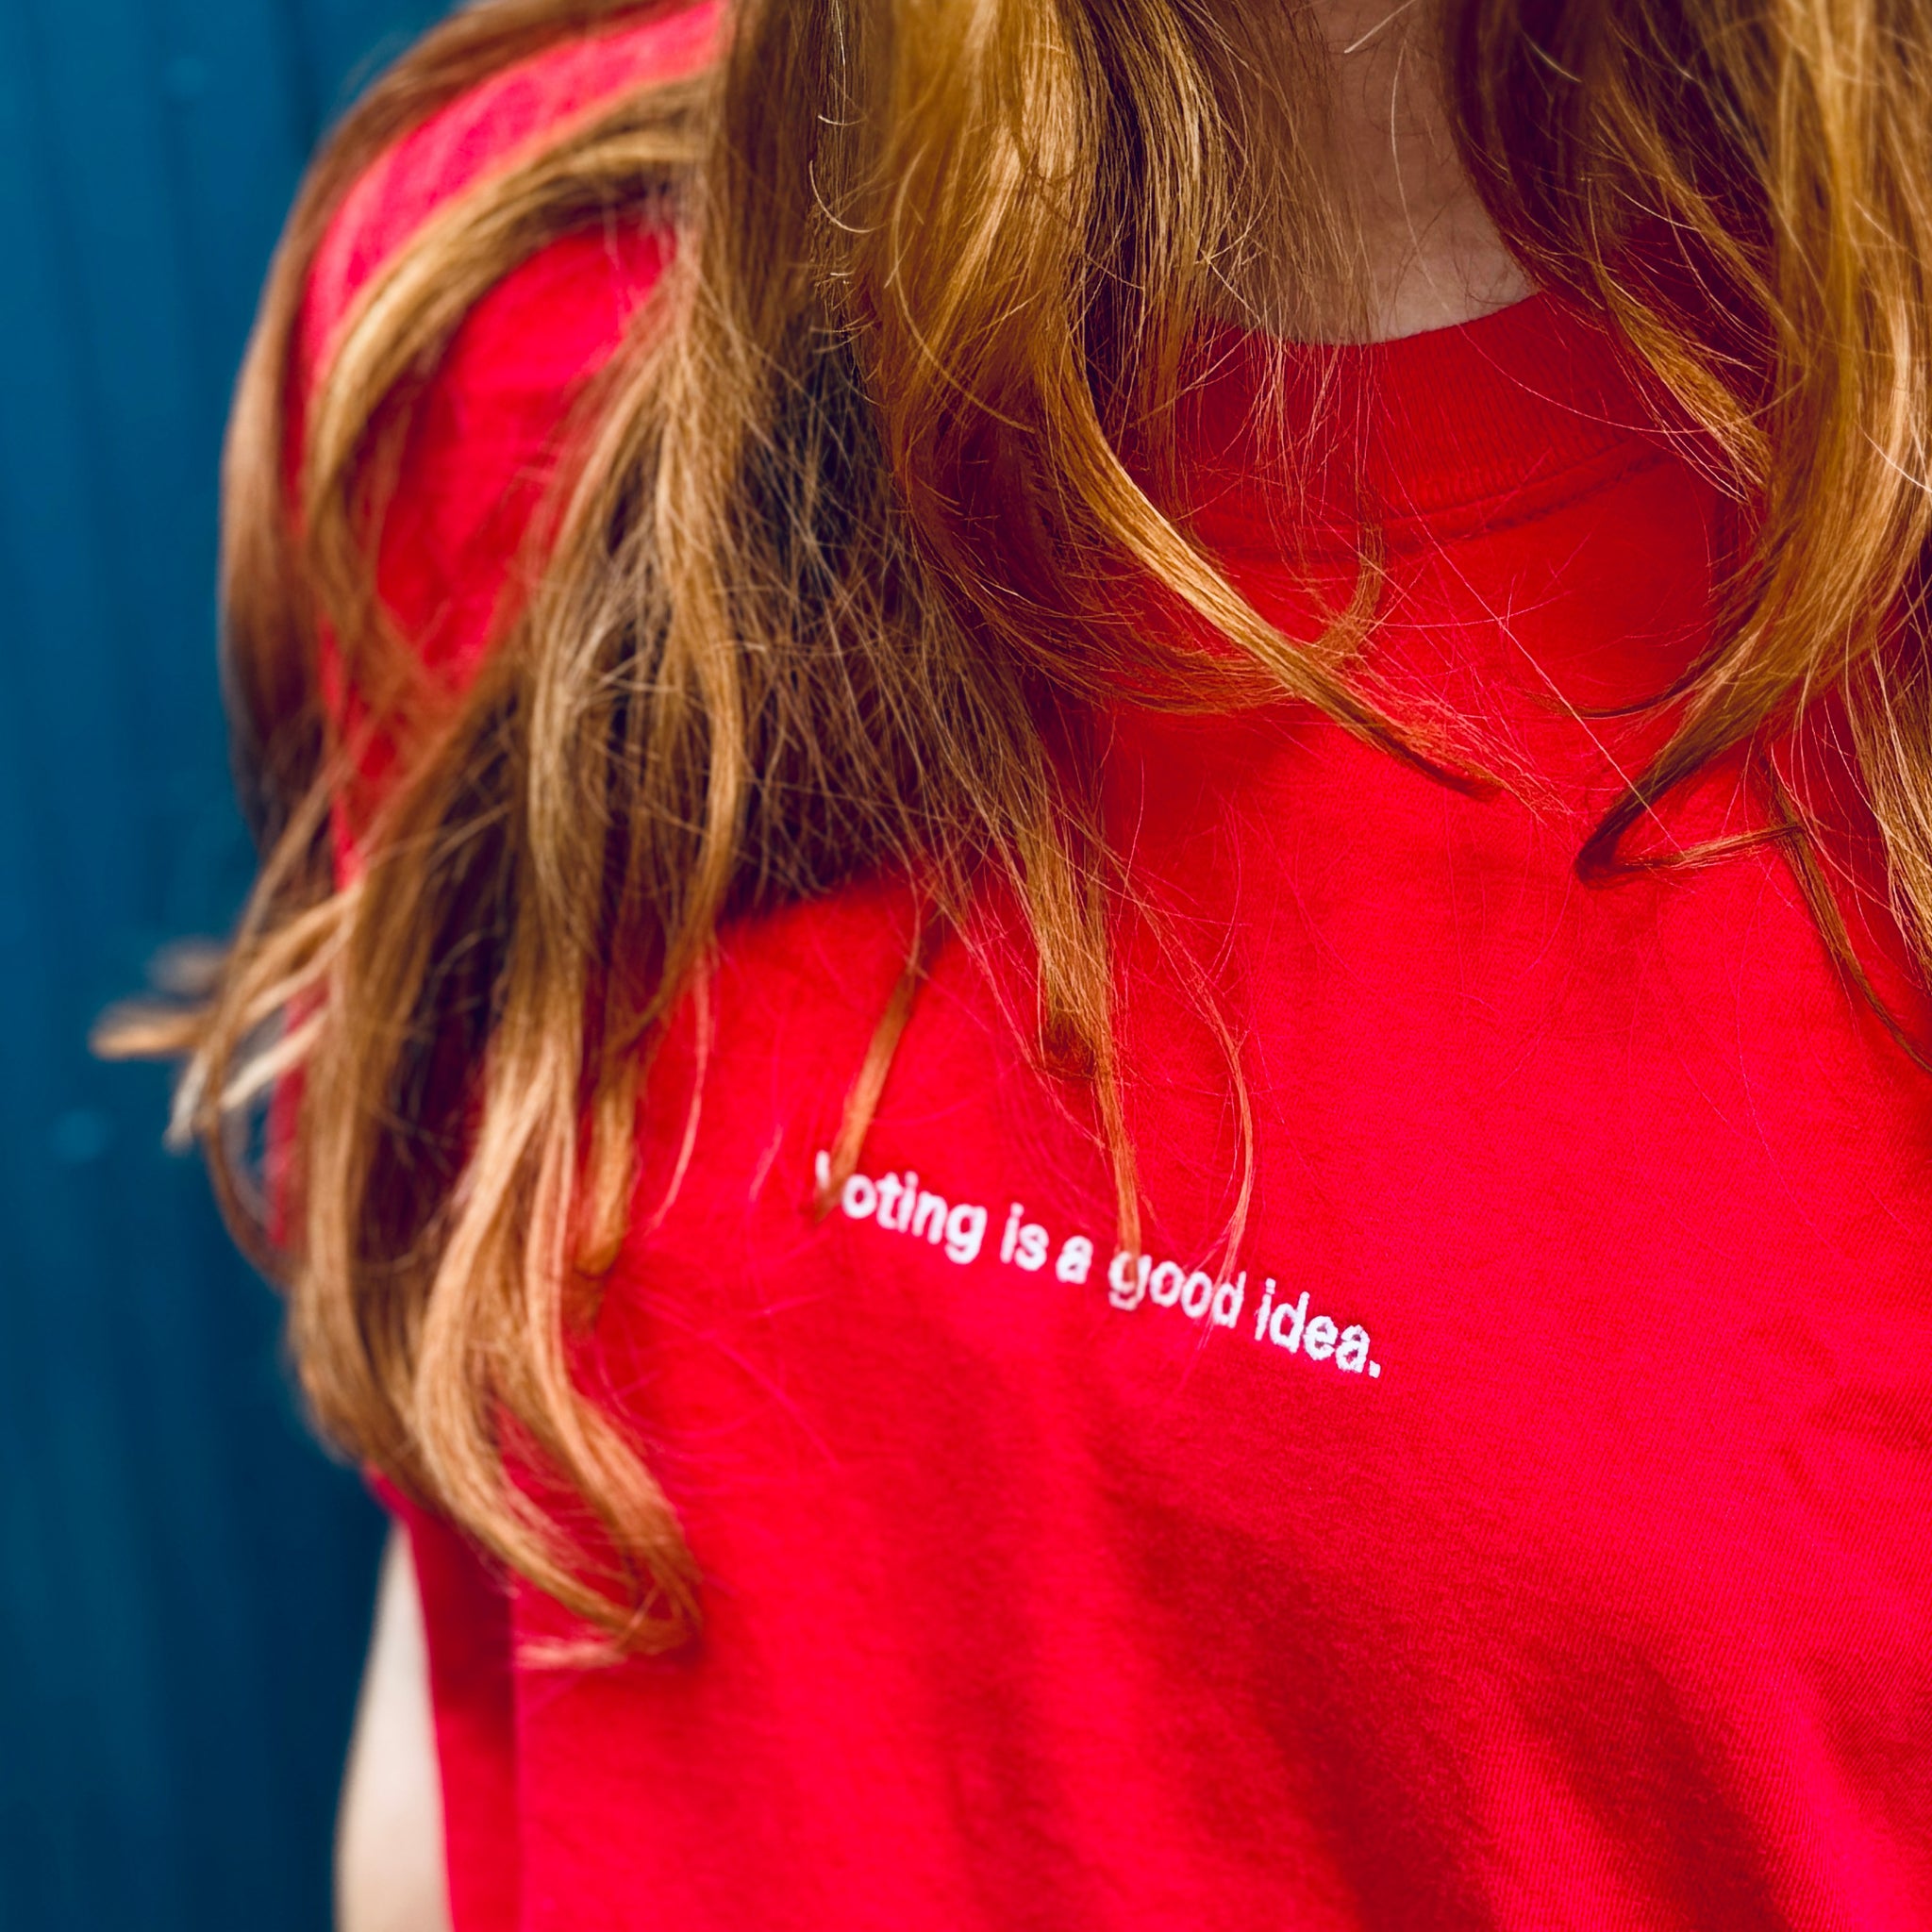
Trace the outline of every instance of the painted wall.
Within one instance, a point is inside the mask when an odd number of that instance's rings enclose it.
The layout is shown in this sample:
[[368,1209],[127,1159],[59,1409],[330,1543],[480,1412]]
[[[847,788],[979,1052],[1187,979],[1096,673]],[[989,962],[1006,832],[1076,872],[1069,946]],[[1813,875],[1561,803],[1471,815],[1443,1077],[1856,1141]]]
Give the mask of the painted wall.
[[326,1924],[329,1821],[365,1626],[379,1525],[356,1479],[322,1457],[295,1419],[278,1353],[276,1304],[229,1251],[198,1169],[159,1151],[165,1084],[157,1073],[93,1065],[84,1047],[89,1023],[168,938],[224,929],[244,887],[251,858],[229,797],[213,658],[214,485],[221,419],[259,279],[306,153],[355,79],[440,8],[391,0],[0,0],[0,1927],[11,1932],[317,1929]]

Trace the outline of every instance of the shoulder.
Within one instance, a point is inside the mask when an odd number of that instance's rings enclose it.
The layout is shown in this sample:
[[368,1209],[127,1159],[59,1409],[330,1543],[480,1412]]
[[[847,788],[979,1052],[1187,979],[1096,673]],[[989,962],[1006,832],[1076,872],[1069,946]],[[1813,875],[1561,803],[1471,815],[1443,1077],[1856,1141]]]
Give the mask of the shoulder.
[[449,103],[380,156],[353,185],[331,220],[308,276],[300,330],[308,377],[341,323],[373,275],[445,203],[558,128],[630,89],[682,77],[701,67],[714,46],[723,12],[718,0],[701,0],[697,6],[644,7],[608,31],[561,42],[505,68]]
[[[622,347],[631,322],[658,281],[673,243],[659,225],[642,220],[561,237],[513,267],[468,312],[412,406],[410,435],[380,525],[377,580],[390,615],[425,665],[460,683],[475,667],[519,587],[512,580],[528,525],[557,470],[573,396]],[[721,18],[715,0],[691,8],[646,8],[598,36],[568,40],[504,69],[445,106],[379,157],[350,188],[323,239],[306,286],[291,370],[291,452],[299,446],[307,406],[321,385],[337,334],[371,278],[447,203],[559,128],[626,92],[691,74],[708,58]]]

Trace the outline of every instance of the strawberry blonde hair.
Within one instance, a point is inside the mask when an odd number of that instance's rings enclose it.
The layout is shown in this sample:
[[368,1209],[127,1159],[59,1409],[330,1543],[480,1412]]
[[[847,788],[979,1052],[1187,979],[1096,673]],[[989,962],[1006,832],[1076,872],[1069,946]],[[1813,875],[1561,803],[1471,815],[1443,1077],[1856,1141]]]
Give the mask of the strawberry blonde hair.
[[[1207,709],[1293,700],[1456,783],[1468,768],[1376,701],[1361,650],[1373,589],[1324,636],[1290,638],[1263,620],[1158,500],[1161,460],[1204,316],[1241,314],[1257,207],[1299,211],[1274,278],[1290,290],[1347,275],[1350,242],[1322,157],[1322,58],[1296,9],[1202,0],[735,0],[717,57],[696,74],[630,89],[527,145],[442,206],[379,268],[333,341],[308,400],[290,506],[291,355],[305,280],[345,191],[398,138],[506,64],[639,18],[614,0],[484,0],[435,30],[368,92],[314,162],[273,269],[235,405],[225,467],[225,659],[239,747],[265,858],[238,935],[193,1008],[121,1024],[115,1044],[188,1054],[177,1121],[203,1142],[230,1222],[286,1286],[300,1379],[321,1425],[625,1649],[676,1642],[695,1619],[693,1571],[667,1501],[619,1424],[573,1384],[570,1354],[630,1215],[641,1080],[651,1038],[703,975],[720,921],[889,868],[916,880],[935,930],[989,871],[1009,882],[1036,945],[1041,1066],[1089,1086],[1115,1162],[1124,1241],[1137,1244],[1138,1197],[1116,1091],[1108,932],[1117,890],[1096,830],[1087,723],[1102,700]],[[1840,693],[1904,930],[1923,960],[1932,933],[1932,691],[1924,642],[1932,197],[1932,0],[1439,0],[1446,93],[1465,165],[1526,273],[1601,312],[1707,435],[1753,538],[1716,641],[1672,693],[1674,732],[1582,847],[1586,878],[1644,863],[1624,843],[1657,801],[1728,751],[1753,757],[1827,941],[1863,985],[1803,822],[1763,748],[1807,702]],[[675,256],[621,351],[575,408],[533,590],[462,691],[428,679],[375,598],[372,557],[413,401],[476,299],[546,242],[618,217],[667,225]],[[325,636],[397,760],[353,879],[330,866],[328,811],[358,753],[319,688]],[[853,1087],[830,1185],[849,1172],[923,961],[915,956]],[[277,1082],[289,1097],[272,1189],[245,1159],[249,1110]],[[530,1470],[592,1512],[576,1535],[534,1500]]]

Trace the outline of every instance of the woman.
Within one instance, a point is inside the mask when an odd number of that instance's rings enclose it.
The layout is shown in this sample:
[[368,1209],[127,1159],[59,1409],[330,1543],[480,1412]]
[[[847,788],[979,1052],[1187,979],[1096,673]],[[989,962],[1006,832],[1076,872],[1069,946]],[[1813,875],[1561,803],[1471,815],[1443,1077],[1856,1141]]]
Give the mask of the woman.
[[[375,90],[325,151],[291,223],[240,393],[227,471],[228,664],[268,858],[249,918],[202,1013],[182,1103],[242,1227],[288,1281],[296,1360],[322,1427],[375,1471],[415,1555],[457,1926],[1932,1926],[1932,1103],[1922,977],[1932,923],[1932,723],[1923,616],[1932,234],[1932,12],[1896,0],[1442,0],[1439,12],[1334,0],[741,0],[729,15],[508,0],[458,14]],[[267,1187],[247,1185],[235,1122],[274,1089]]]

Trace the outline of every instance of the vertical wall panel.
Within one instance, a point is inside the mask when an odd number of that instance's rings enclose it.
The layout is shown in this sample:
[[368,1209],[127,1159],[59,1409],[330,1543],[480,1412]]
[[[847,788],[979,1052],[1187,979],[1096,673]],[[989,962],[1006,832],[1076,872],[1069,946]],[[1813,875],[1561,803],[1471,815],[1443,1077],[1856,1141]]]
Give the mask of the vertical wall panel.
[[220,1234],[199,1172],[159,1151],[165,1085],[154,1072],[96,1066],[84,1049],[89,1022],[169,937],[224,929],[245,884],[250,858],[228,794],[213,660],[214,482],[222,413],[262,270],[304,155],[374,49],[395,50],[438,9],[417,0],[0,0],[0,1928],[320,1928],[326,1925],[328,1823],[365,1622],[377,1524],[353,1476],[327,1464],[297,1423],[279,1357],[278,1309]]

